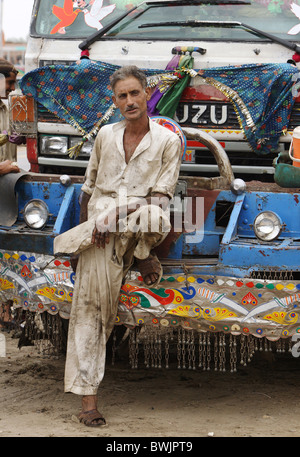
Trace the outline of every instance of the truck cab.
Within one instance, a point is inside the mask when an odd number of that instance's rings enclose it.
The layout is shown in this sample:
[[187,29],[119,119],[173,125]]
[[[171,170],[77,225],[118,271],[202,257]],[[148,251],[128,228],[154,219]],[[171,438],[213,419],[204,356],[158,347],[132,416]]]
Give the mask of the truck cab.
[[[297,52],[297,28],[299,23],[297,2],[286,2],[282,5],[271,1],[201,1],[155,1],[139,3],[135,0],[129,4],[120,0],[106,2],[98,1],[63,1],[37,0],[34,5],[26,55],[26,72],[48,65],[69,65],[80,59],[82,49],[88,50],[90,59],[114,65],[134,64],[147,70],[165,70],[175,56],[184,55],[193,56],[193,68],[198,71],[206,69],[240,65],[285,63],[298,64],[293,59]],[[229,157],[236,177],[251,177],[273,181],[274,169],[272,163],[279,153],[288,151],[293,129],[299,125],[298,101],[295,102],[288,125],[283,131],[277,146],[266,155],[253,150],[245,138],[244,132],[234,106],[226,94],[197,75],[184,90],[173,117],[182,127],[192,127],[206,132],[219,141]],[[32,172],[84,174],[93,142],[93,137],[85,145],[76,161],[69,159],[68,151],[80,138],[77,130],[37,102],[35,114],[30,125],[33,130],[32,138],[27,143],[27,153]],[[201,172],[210,176],[217,171],[216,165],[205,147],[189,142],[182,166],[184,172]],[[60,27],[60,16],[65,17],[69,3],[73,13],[67,25]]]

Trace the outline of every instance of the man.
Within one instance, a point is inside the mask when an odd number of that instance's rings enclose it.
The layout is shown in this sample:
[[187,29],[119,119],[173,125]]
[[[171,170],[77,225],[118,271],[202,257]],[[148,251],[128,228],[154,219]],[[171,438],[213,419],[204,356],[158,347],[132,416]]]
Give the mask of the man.
[[169,200],[173,195],[178,177],[180,165],[180,141],[176,134],[150,120],[147,115],[147,101],[151,96],[144,73],[134,66],[119,68],[110,79],[113,92],[113,102],[125,118],[122,122],[102,127],[95,141],[95,145],[88,165],[82,199],[80,225],[56,238],[55,243],[55,252],[67,253],[80,252],[76,275],[69,329],[65,377],[65,390],[82,396],[82,412],[76,417],[88,426],[105,425],[105,420],[97,408],[97,391],[104,374],[106,343],[114,326],[122,280],[135,258],[139,269],[147,285],[155,286],[161,278],[161,266],[156,256],[151,253],[152,248],[160,243],[166,236],[170,228],[167,210]]
[[[0,162],[4,162],[0,164],[0,174],[5,174],[11,172],[18,172],[19,169],[16,163],[17,157],[17,145],[23,143],[26,139],[16,134],[8,135],[9,127],[9,117],[7,108],[4,102],[0,101],[0,132],[4,141],[1,141],[0,152]],[[7,99],[10,93],[15,90],[16,77],[18,72],[12,64],[3,58],[0,58],[0,99]]]

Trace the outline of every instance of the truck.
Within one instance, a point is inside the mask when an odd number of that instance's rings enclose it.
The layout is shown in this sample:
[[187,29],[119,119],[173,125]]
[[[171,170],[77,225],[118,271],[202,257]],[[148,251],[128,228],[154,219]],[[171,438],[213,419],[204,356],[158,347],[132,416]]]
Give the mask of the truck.
[[[175,196],[171,202],[172,230],[157,250],[163,269],[163,276],[158,288],[147,287],[135,268],[128,273],[120,292],[116,329],[125,328],[129,343],[129,360],[133,368],[137,368],[143,356],[146,367],[169,366],[175,349],[177,367],[236,371],[239,363],[246,364],[257,350],[289,351],[298,358],[300,283],[300,254],[299,163],[296,154],[296,129],[300,122],[298,89],[300,48],[297,42],[299,10],[298,2],[222,0],[166,0],[127,4],[123,1],[61,1],[35,0],[26,55],[26,73],[21,82],[22,93],[10,99],[12,129],[27,135],[27,153],[31,169],[16,176],[6,176],[3,194],[4,203],[10,198],[15,201],[13,217],[3,214],[0,230],[0,289],[2,302],[10,301],[16,320],[26,321],[27,337],[36,341],[43,338],[54,347],[59,347],[65,321],[69,320],[75,276],[69,257],[53,255],[54,237],[79,224],[80,191],[95,135],[105,122],[113,122],[119,118],[110,100],[109,74],[121,65],[134,64],[145,70],[153,92],[149,107],[150,119],[176,131],[182,141],[182,163]],[[75,91],[81,102],[72,100]]]

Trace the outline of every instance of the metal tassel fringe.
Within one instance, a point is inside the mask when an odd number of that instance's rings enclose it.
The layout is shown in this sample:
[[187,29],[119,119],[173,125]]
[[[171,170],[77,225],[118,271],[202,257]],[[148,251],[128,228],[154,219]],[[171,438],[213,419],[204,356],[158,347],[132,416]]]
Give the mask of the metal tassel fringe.
[[87,140],[86,138],[82,138],[84,139],[78,144],[74,146],[68,150],[69,154],[69,157],[72,158],[76,159],[79,155],[84,144]]
[[87,135],[83,136],[82,140],[79,144],[74,146],[68,150],[69,156],[71,158],[72,158],[76,159],[79,155],[84,144],[86,142],[95,137],[99,131],[103,123],[106,123],[113,114],[113,113],[116,107],[113,103],[100,120],[91,131]]
[[52,315],[47,312],[40,314],[33,312],[26,312],[24,335],[37,349],[38,354],[45,358],[50,357],[59,357],[64,352],[63,343],[63,333],[62,324],[59,314]]
[[129,362],[132,369],[138,369],[141,364],[148,368],[169,368],[172,366],[178,369],[184,369],[193,370],[200,369],[204,371],[208,371],[212,370],[222,372],[230,371],[232,373],[236,372],[239,366],[247,366],[251,361],[256,351],[275,352],[282,352],[291,351],[291,344],[290,339],[280,339],[274,343],[264,338],[258,338],[251,335],[236,335],[219,333],[199,332],[189,329],[188,330],[180,327],[167,329],[160,327],[154,328],[149,326],[130,328],[129,337]]

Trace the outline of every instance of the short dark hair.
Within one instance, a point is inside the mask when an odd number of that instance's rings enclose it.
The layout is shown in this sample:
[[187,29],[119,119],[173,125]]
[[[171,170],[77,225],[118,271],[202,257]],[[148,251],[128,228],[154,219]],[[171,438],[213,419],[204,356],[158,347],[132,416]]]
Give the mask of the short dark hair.
[[18,70],[14,67],[14,65],[5,59],[4,58],[0,58],[0,73],[4,75],[5,77],[9,77],[10,75],[10,73],[15,73],[16,75],[18,74]]
[[135,77],[141,84],[144,90],[147,86],[147,78],[144,72],[134,65],[128,65],[123,67],[122,67],[117,70],[111,75],[110,79],[110,83],[113,91],[117,82],[125,79],[129,77]]

